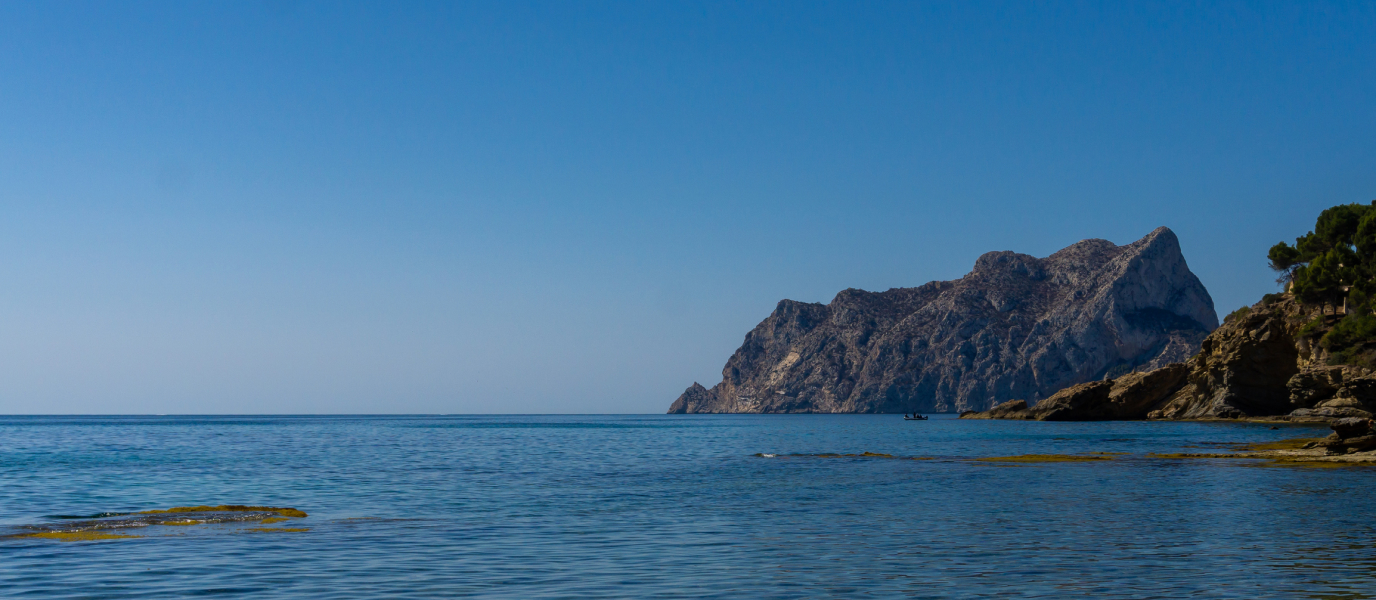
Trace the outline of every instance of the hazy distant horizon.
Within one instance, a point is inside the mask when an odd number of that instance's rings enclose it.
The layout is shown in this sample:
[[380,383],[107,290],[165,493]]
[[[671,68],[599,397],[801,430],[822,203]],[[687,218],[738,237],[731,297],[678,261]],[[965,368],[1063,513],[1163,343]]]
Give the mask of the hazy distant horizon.
[[743,336],[783,298],[824,303],[845,288],[880,290],[959,278],[987,251],[1011,250],[1041,257],[1087,237],[1129,244],[1162,224],[1171,228],[1222,316],[1277,289],[1264,258],[1268,246],[1307,232],[1323,207],[1376,200],[1376,8],[1371,5],[1209,6],[980,3],[557,3],[470,5],[435,3],[15,3],[0,6],[0,277],[0,414],[656,414],[694,381],[711,387]]

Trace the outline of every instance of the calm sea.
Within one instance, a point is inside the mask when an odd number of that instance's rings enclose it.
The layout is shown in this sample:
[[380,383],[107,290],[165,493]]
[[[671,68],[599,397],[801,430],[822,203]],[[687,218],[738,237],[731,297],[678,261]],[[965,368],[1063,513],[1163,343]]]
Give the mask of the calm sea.
[[[207,595],[253,598],[643,598],[1202,597],[1359,598],[1376,593],[1376,469],[1275,467],[1257,461],[1158,459],[1147,452],[1206,451],[1220,444],[1323,435],[1326,429],[1190,423],[1036,423],[954,420],[906,422],[895,416],[687,416],[133,417],[0,417],[0,535],[63,522],[59,517],[205,504],[246,504],[296,507],[310,516],[287,524],[298,531],[258,532],[221,525],[144,528],[139,538],[72,542],[30,538],[0,538],[0,597],[143,598]],[[1004,465],[968,460],[984,456],[1122,451],[1113,461]],[[786,455],[866,452],[932,460]]]

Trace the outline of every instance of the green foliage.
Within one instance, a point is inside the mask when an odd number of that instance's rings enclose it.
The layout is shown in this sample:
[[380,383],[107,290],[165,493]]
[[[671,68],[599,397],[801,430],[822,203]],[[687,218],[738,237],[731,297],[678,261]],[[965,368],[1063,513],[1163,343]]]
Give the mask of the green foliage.
[[1282,294],[1269,293],[1264,295],[1261,301],[1261,306],[1268,306],[1275,303],[1279,301],[1283,298]]
[[1367,256],[1376,255],[1376,210],[1369,210],[1361,219],[1353,239],[1353,245],[1358,253]]
[[1276,271],[1287,271],[1296,265],[1301,255],[1297,249],[1284,242],[1280,242],[1271,248],[1268,254],[1271,268]]
[[1226,316],[1224,320],[1225,323],[1238,319],[1244,318],[1251,312],[1251,308],[1248,306],[1244,306],[1237,309]]
[[[1307,304],[1339,305],[1348,295],[1349,288],[1361,290],[1363,299],[1376,298],[1376,212],[1371,205],[1349,204],[1331,207],[1320,214],[1312,231],[1296,239],[1294,246],[1281,242],[1272,247],[1268,253],[1271,268],[1282,273],[1281,281],[1293,282],[1296,299]],[[1370,313],[1368,302],[1356,308]]]
[[1315,257],[1306,266],[1300,266],[1294,273],[1294,291],[1299,301],[1307,303],[1317,303],[1340,304],[1345,294],[1344,288],[1356,282],[1363,274],[1359,268],[1357,254],[1347,246],[1336,246]]
[[1372,294],[1368,291],[1370,286],[1359,285],[1353,285],[1347,295],[1348,313],[1349,316],[1363,316],[1372,314]]
[[1351,245],[1353,237],[1357,232],[1361,220],[1369,210],[1370,206],[1354,204],[1336,206],[1323,211],[1317,219],[1313,237],[1316,242],[1323,244],[1325,249],[1330,249],[1342,245]]
[[1324,318],[1320,316],[1313,319],[1300,328],[1296,335],[1298,338],[1312,338],[1318,336],[1322,331]]
[[1319,344],[1329,351],[1334,363],[1347,364],[1366,361],[1376,353],[1376,289],[1376,200],[1371,205],[1351,204],[1331,207],[1320,214],[1312,231],[1296,239],[1293,246],[1282,242],[1272,247],[1268,253],[1271,268],[1281,273],[1280,282],[1290,282],[1296,299],[1305,304],[1337,307],[1346,304],[1347,314],[1327,319],[1332,328],[1326,327],[1324,317],[1320,316],[1301,328],[1297,335],[1309,338],[1321,337]]
[[1346,318],[1340,319],[1328,333],[1324,335],[1320,342],[1321,346],[1332,351],[1351,347],[1372,339],[1376,339],[1376,317],[1352,315]]
[[1369,343],[1376,339],[1376,316],[1365,314],[1363,315],[1350,315],[1341,319],[1320,341],[1320,345],[1330,352],[1329,363],[1333,365],[1347,364],[1365,366],[1371,366],[1372,350]]

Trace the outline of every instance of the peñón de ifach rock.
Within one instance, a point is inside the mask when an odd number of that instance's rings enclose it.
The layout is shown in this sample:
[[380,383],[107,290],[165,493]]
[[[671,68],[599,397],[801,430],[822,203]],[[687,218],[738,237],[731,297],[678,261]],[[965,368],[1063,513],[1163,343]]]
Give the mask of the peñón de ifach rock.
[[1190,357],[1218,322],[1211,297],[1186,264],[1175,235],[1163,227],[1124,247],[1099,239],[1084,240],[1042,259],[1012,252],[989,252],[978,259],[972,272],[960,280],[875,292],[847,289],[826,305],[785,300],[751,332],[723,369],[723,381],[710,389],[695,384],[674,402],[670,413],[797,412],[847,413],[950,412],[987,409],[999,403],[1020,398],[1033,403],[1069,386],[1135,371],[1146,372]]

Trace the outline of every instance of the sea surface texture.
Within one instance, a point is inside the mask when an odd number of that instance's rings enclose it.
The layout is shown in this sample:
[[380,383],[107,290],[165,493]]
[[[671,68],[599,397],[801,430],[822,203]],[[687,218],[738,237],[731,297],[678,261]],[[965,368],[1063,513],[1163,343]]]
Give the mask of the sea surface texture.
[[[1254,460],[1156,458],[1151,452],[1214,452],[1231,444],[1325,435],[1323,428],[1167,422],[1077,423],[970,421],[939,416],[917,423],[891,415],[673,415],[665,416],[169,417],[0,417],[0,536],[0,591],[0,597],[165,598],[200,596],[259,598],[757,598],[1094,597],[1363,598],[1376,592],[1376,468],[1298,468]],[[124,514],[194,505],[244,505],[299,508],[304,519],[243,512],[242,519],[136,522],[109,538],[30,537],[131,518]],[[978,457],[1123,452],[1095,461],[1029,463],[974,461]]]

